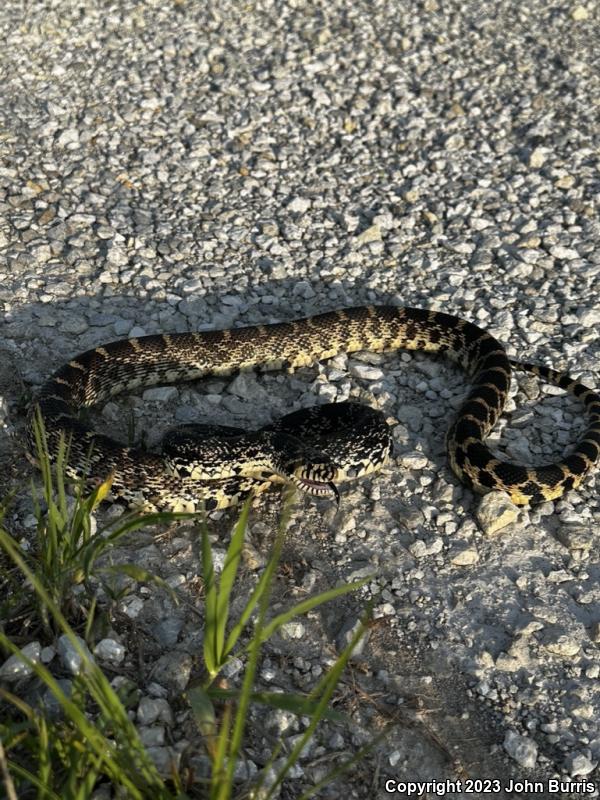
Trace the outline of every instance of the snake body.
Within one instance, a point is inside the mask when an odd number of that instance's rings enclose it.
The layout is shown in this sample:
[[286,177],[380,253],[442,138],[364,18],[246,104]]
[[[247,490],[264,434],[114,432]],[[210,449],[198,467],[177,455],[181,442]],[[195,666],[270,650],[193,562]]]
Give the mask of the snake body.
[[[600,396],[562,372],[512,361],[496,338],[470,322],[445,313],[407,307],[373,306],[344,309],[294,321],[217,331],[149,335],[110,343],[84,352],[65,364],[44,384],[32,408],[40,411],[51,459],[56,460],[62,437],[69,443],[66,471],[71,478],[100,481],[112,475],[112,496],[140,508],[184,510],[220,508],[234,504],[249,491],[261,491],[273,482],[290,480],[312,494],[335,494],[335,484],[376,470],[387,459],[391,445],[389,430],[380,413],[355,404],[332,404],[291,414],[244,439],[230,429],[190,425],[166,438],[164,454],[128,447],[96,431],[77,417],[79,409],[105,402],[108,398],[131,389],[231,374],[240,370],[296,368],[343,353],[404,349],[444,352],[454,357],[471,375],[471,388],[448,432],[446,441],[451,468],[464,483],[482,493],[492,490],[506,491],[519,506],[555,499],[581,483],[600,456]],[[495,457],[484,441],[503,411],[509,392],[512,366],[529,371],[575,395],[583,402],[590,422],[573,453],[556,463],[538,467],[516,465]],[[33,441],[32,412],[29,438]]]

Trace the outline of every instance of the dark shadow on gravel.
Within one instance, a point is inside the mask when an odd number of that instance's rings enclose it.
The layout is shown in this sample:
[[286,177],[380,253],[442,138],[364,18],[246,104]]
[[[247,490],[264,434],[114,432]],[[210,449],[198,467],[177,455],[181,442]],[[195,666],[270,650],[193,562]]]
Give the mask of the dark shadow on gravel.
[[[472,698],[467,679],[462,676],[453,662],[416,630],[398,637],[398,629],[385,617],[375,620],[366,649],[355,658],[342,686],[342,697],[349,710],[361,708],[361,721],[372,724],[373,730],[395,718],[400,725],[371,767],[397,779],[424,780],[465,777],[518,777],[516,768],[508,768],[500,747],[502,734],[498,719]],[[25,408],[42,381],[61,364],[79,352],[127,335],[138,326],[146,333],[233,327],[241,315],[245,324],[291,319],[324,310],[321,296],[308,301],[300,296],[292,309],[279,282],[261,282],[261,289],[269,288],[270,303],[247,303],[252,291],[226,297],[190,298],[184,301],[187,321],[170,306],[152,307],[133,295],[87,296],[50,303],[31,304],[12,310],[4,320],[0,350],[0,399],[6,405],[5,426],[0,429],[0,491],[4,495],[13,487],[17,492],[13,513],[7,520],[16,531],[22,530],[23,517],[31,511],[27,488],[32,472],[23,452]],[[290,527],[274,602],[330,588],[353,571],[392,579],[393,568],[380,563],[375,544],[351,537],[344,549],[351,552],[351,563],[340,570],[332,540],[344,522],[344,510],[336,516],[326,505],[301,498],[304,516]],[[288,676],[290,690],[302,669],[293,664],[339,646],[340,631],[360,615],[360,598],[345,598],[306,620],[304,637],[296,642],[276,640],[269,657]],[[184,527],[157,540],[146,533],[132,543],[133,550],[143,548],[158,571],[165,551],[186,575],[197,560],[189,545],[189,530]],[[128,634],[146,654],[142,660],[160,659],[166,640],[157,639],[152,630],[163,616],[175,613],[158,597],[144,618],[139,620],[140,634]],[[277,499],[256,512],[250,531],[250,543],[259,557],[267,550],[276,521]],[[181,619],[181,634],[176,634],[169,648],[182,653],[199,647],[199,617],[191,612]],[[444,456],[443,431],[451,418],[440,425],[439,441],[422,441],[423,452],[451,484],[455,484]],[[337,299],[325,304],[330,308],[374,302],[388,303],[393,298],[374,298],[369,291],[349,293],[337,286]],[[410,508],[410,498],[387,496],[381,502],[389,520],[402,508]],[[403,753],[408,747],[413,755],[406,774],[402,759],[393,768],[386,757],[396,751]],[[213,529],[226,536],[235,512],[220,515]],[[304,381],[306,392],[318,371],[302,370],[294,379]],[[409,529],[397,532],[398,550],[404,550],[412,538]],[[413,606],[407,602],[400,624],[419,618]],[[131,326],[119,337],[114,327],[122,319]],[[247,572],[241,579],[241,596],[250,584]],[[421,438],[415,433],[408,445],[415,447]],[[468,495],[461,500],[467,509],[473,502]],[[189,610],[193,605],[197,586],[191,590]],[[252,407],[248,404],[248,423],[253,419]],[[483,619],[480,634],[485,637],[486,629]],[[368,488],[379,479],[364,482]]]

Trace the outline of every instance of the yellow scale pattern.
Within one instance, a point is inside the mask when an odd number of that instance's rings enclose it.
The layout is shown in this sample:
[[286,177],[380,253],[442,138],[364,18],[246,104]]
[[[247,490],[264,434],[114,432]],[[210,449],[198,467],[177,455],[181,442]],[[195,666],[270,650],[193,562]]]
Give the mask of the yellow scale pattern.
[[[236,503],[249,491],[263,491],[272,482],[282,481],[279,474],[261,482],[247,477],[219,480],[210,477],[177,478],[167,473],[163,456],[129,448],[81,423],[77,418],[78,408],[99,403],[118,393],[135,388],[191,380],[210,375],[227,375],[239,370],[297,368],[346,352],[363,350],[384,351],[402,348],[445,352],[457,359],[471,374],[471,388],[448,433],[447,443],[450,465],[459,478],[479,492],[505,490],[518,505],[554,499],[580,483],[595,465],[600,454],[600,396],[561,372],[509,360],[502,346],[489,334],[468,321],[440,312],[406,307],[372,306],[343,309],[297,321],[211,332],[160,334],[109,343],[81,354],[59,369],[44,385],[31,410],[39,409],[46,429],[51,456],[56,457],[61,437],[70,440],[69,476],[98,482],[111,474],[113,496],[147,509],[194,509],[202,506],[222,508]],[[511,366],[527,370],[575,395],[583,402],[590,421],[588,428],[572,454],[554,464],[539,467],[521,466],[500,460],[489,451],[484,441],[504,409],[510,384]],[[364,473],[381,465],[367,461]],[[201,464],[194,474],[204,476]],[[345,466],[340,463],[340,475],[344,476]],[[29,442],[34,441],[30,423]]]

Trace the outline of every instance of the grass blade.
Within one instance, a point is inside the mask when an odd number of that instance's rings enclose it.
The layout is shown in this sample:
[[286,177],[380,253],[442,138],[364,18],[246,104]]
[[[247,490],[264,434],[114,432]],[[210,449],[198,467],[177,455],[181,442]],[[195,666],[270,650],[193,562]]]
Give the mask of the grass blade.
[[273,550],[262,575],[252,593],[238,621],[231,630],[224,646],[224,657],[230,653],[250,618],[256,606],[267,591],[273,580],[276,568],[279,562],[285,533],[289,520],[295,492],[294,486],[286,487],[283,502],[283,506],[278,528],[278,534],[274,540]]
[[52,785],[52,781],[51,777],[52,771],[52,766],[50,754],[48,728],[46,720],[42,717],[38,721],[38,739],[39,745],[38,752],[39,756],[38,761],[38,776],[44,786],[48,786]]
[[116,529],[105,535],[113,523],[102,529],[88,541],[82,543],[78,550],[74,553],[74,557],[81,561],[85,574],[89,575],[97,558],[104,552],[114,545],[118,540],[126,534],[155,524],[167,524],[184,519],[197,519],[197,514],[178,512],[156,512],[147,514],[132,513],[120,520],[120,524]]
[[[107,767],[107,773],[118,782],[120,771],[110,767],[115,764],[114,757],[116,753],[114,745],[110,745],[106,739],[88,719],[84,713],[71,698],[67,696],[58,684],[52,674],[40,663],[34,662],[22,653],[4,634],[0,631],[0,644],[19,657],[49,689],[60,705],[65,715],[72,721],[76,728],[85,738],[90,747],[97,755],[102,757]],[[129,787],[133,792],[132,797],[142,798],[133,784]]]
[[122,563],[103,567],[97,569],[96,574],[108,574],[112,575],[123,574],[141,583],[150,583],[155,585],[167,592],[173,601],[177,604],[179,599],[174,589],[162,578],[137,565],[128,563]]
[[7,800],[18,800],[13,780],[9,772],[5,751],[3,745],[2,738],[0,735],[0,772],[6,793]]
[[[24,779],[39,789],[38,797],[42,797],[45,800],[64,800],[64,797],[61,797],[48,787],[35,775],[25,768],[18,764],[13,762],[11,765],[11,770],[15,775]],[[17,796],[15,793],[15,799]]]
[[[289,711],[300,716],[309,716],[315,711],[317,703],[308,696],[281,692],[266,692],[260,691],[251,693],[251,701],[279,709]],[[207,695],[211,698],[224,700],[228,699],[236,701],[239,697],[239,692],[235,690],[228,690],[212,687],[207,690]],[[326,709],[324,717],[330,721],[347,724],[351,724],[351,719],[346,715],[332,709]]]
[[214,764],[217,757],[217,744],[216,740],[217,730],[216,718],[213,704],[209,696],[201,686],[195,686],[187,692],[187,695],[197,726],[205,740],[205,746]]
[[308,598],[290,609],[282,613],[269,622],[263,629],[261,633],[263,643],[267,640],[278,628],[295,617],[302,614],[306,613],[315,607],[343,595],[356,590],[364,585],[372,579],[372,577],[366,577],[357,581],[339,586]]
[[220,577],[218,595],[216,603],[216,638],[215,645],[217,661],[220,666],[225,654],[224,650],[225,644],[225,632],[227,624],[229,611],[229,601],[241,557],[243,542],[246,530],[252,495],[250,495],[244,503],[240,514],[233,530],[229,547],[228,547],[223,568]]
[[132,798],[141,798],[142,794],[129,776],[134,773],[137,782],[142,783],[155,792],[157,797],[166,797],[164,785],[154,765],[142,745],[135,727],[130,720],[116,693],[98,666],[90,659],[64,617],[39,580],[31,571],[18,551],[16,544],[7,532],[0,528],[0,545],[8,554],[24,575],[67,637],[81,659],[82,667],[81,676],[86,688],[97,704],[104,719],[111,720],[113,735],[118,740],[116,745],[111,743],[86,716],[73,700],[67,697],[53,676],[45,666],[29,659],[0,631],[0,643],[24,662],[48,688],[60,704],[66,716],[70,719],[105,766],[108,775],[127,789]]
[[235,766],[238,760],[248,715],[261,645],[264,640],[262,633],[273,583],[273,577],[279,561],[291,510],[291,506],[295,493],[293,489],[285,493],[284,498],[283,508],[271,555],[266,565],[265,572],[269,576],[259,600],[258,618],[256,622],[254,633],[248,648],[249,655],[238,700],[229,749],[225,787],[222,795],[223,799],[230,796]]
[[351,757],[337,766],[323,777],[318,783],[304,791],[297,800],[308,800],[317,792],[326,785],[330,783],[361,760],[379,744],[390,732],[395,727],[397,723],[393,722],[388,725],[368,743],[361,748]]
[[201,545],[202,561],[202,570],[205,589],[205,626],[203,644],[203,649],[205,665],[211,679],[218,673],[219,661],[217,650],[217,592],[211,546],[205,521],[202,525]]
[[223,655],[227,656],[234,647],[247,624],[256,606],[272,578],[272,572],[267,568],[262,574],[259,580],[251,594],[247,603],[237,622],[231,629],[224,646]]
[[[265,800],[269,800],[282,781],[289,770],[297,761],[303,748],[312,736],[318,724],[323,717],[330,699],[340,679],[342,673],[354,649],[363,635],[367,625],[366,621],[362,621],[353,637],[324,678],[319,684],[321,688],[321,694],[306,730],[292,750],[280,770],[274,782],[269,788]],[[310,696],[315,697],[314,689]]]
[[232,712],[230,704],[225,704],[223,715],[221,722],[220,732],[216,747],[215,757],[213,761],[211,776],[210,800],[227,800],[230,796],[231,785],[228,783],[225,768],[225,761],[231,725],[231,718]]

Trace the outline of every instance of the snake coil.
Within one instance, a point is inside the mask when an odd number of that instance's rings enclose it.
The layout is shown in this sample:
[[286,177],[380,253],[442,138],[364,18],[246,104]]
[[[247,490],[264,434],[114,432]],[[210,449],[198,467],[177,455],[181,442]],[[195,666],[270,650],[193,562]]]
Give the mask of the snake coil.
[[[448,432],[446,441],[451,467],[460,479],[478,491],[504,490],[519,506],[554,499],[580,484],[600,455],[600,396],[562,372],[510,360],[500,342],[474,324],[445,313],[414,308],[377,306],[349,308],[295,321],[210,332],[159,334],[113,342],[84,352],[65,364],[44,384],[32,409],[39,409],[44,424],[50,457],[56,459],[62,436],[69,441],[68,476],[99,481],[112,474],[112,496],[144,509],[193,510],[200,507],[221,508],[234,504],[249,491],[261,491],[274,481],[291,480],[312,494],[335,494],[335,484],[377,469],[388,457],[391,441],[382,414],[351,404],[333,404],[295,413],[240,440],[230,429],[193,430],[194,425],[167,438],[164,455],[124,446],[78,419],[78,409],[102,403],[116,394],[141,387],[192,380],[209,375],[220,376],[256,367],[271,369],[300,367],[343,353],[405,349],[444,352],[455,357],[471,375],[471,388]],[[556,463],[538,467],[516,465],[495,457],[484,441],[503,411],[509,393],[511,365],[531,372],[575,395],[584,403],[590,423],[573,453]],[[183,452],[194,451],[190,460]],[[226,450],[227,439],[234,450]]]

